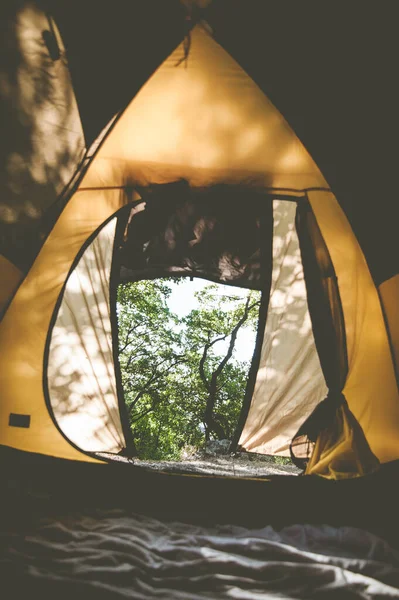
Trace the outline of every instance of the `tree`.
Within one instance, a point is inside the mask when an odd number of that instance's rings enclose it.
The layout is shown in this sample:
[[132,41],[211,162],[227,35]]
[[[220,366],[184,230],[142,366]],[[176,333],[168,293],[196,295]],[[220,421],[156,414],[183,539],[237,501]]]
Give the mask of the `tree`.
[[238,361],[235,357],[237,338],[240,329],[244,327],[256,328],[260,293],[249,292],[244,298],[237,294],[219,294],[217,284],[211,284],[195,294],[198,307],[183,318],[172,313],[167,306],[172,284],[170,280],[155,280],[119,285],[118,296],[119,346],[123,386],[132,430],[138,452],[141,457],[155,459],[178,458],[184,445],[202,446],[206,438],[231,438],[235,429],[245,390],[249,361]]
[[[230,362],[236,346],[238,333],[247,322],[253,326],[254,322],[257,318],[260,300],[253,297],[260,295],[249,291],[245,300],[239,296],[217,294],[217,285],[210,285],[202,292],[197,292],[196,296],[200,304],[200,308],[190,313],[185,321],[187,328],[186,338],[196,349],[200,356],[198,364],[199,374],[207,395],[203,419],[206,440],[208,441],[213,433],[219,439],[226,439],[230,436],[231,418],[227,418],[225,408],[237,400],[237,394],[226,398],[226,388],[231,392],[230,382],[232,371]],[[228,345],[222,355],[215,353],[216,344],[227,341]]]
[[117,308],[119,331],[119,354],[125,402],[127,407],[130,423],[134,432],[136,431],[134,424],[156,409],[164,399],[167,376],[179,362],[184,360],[180,353],[180,336],[176,330],[177,320],[166,304],[172,289],[163,282],[158,281],[144,281],[120,285],[118,289]]

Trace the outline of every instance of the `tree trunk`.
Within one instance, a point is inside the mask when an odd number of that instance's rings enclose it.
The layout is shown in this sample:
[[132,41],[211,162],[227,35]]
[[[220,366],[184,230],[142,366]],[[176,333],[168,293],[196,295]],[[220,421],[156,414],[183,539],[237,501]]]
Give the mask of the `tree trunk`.
[[210,382],[206,379],[204,368],[208,350],[215,342],[221,339],[225,339],[227,335],[223,337],[206,344],[200,364],[200,371],[201,379],[205,384],[209,394],[207,399],[206,408],[203,416],[203,420],[205,428],[205,438],[208,443],[211,433],[214,433],[219,440],[223,439],[227,439],[226,431],[220,423],[218,416],[214,414],[218,391],[217,387],[218,379],[233,353],[235,346],[239,330],[247,320],[250,312],[256,305],[259,305],[259,300],[250,306],[249,305],[251,297],[249,295],[246,302],[243,315],[232,330],[230,340],[228,351],[215,370],[212,374]]

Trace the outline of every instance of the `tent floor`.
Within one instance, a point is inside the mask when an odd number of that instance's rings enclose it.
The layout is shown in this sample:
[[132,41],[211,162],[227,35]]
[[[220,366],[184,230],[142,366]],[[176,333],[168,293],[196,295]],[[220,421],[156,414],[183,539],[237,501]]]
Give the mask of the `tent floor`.
[[82,463],[29,454],[1,447],[0,451],[3,479],[6,483],[2,491],[2,501],[6,509],[0,512],[0,529],[25,527],[31,519],[90,508],[127,508],[132,511],[165,520],[173,520],[209,524],[233,524],[251,527],[270,525],[277,528],[296,523],[325,524],[336,526],[346,525],[365,529],[386,539],[393,545],[399,546],[399,523],[397,518],[399,461],[386,464],[376,474],[358,479],[335,482],[309,476],[279,475],[255,479],[161,472],[125,463],[99,464]]

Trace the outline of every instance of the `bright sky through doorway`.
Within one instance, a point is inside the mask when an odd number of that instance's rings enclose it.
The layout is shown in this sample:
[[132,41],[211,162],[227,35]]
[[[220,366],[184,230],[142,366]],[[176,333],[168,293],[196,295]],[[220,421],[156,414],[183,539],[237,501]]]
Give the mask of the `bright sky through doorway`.
[[[192,282],[189,278],[185,278],[178,283],[168,282],[168,286],[172,289],[172,293],[167,301],[168,307],[181,318],[186,315],[192,310],[199,306],[194,294],[198,291],[202,290],[212,283],[203,279],[194,278]],[[237,360],[247,362],[251,361],[255,345],[256,333],[248,327],[242,327],[238,335],[234,355]],[[248,290],[240,288],[218,284],[217,290],[220,295],[224,294],[229,295],[233,294],[244,298],[248,295]],[[222,342],[218,342],[214,350],[221,354],[225,353],[227,349],[229,340]]]

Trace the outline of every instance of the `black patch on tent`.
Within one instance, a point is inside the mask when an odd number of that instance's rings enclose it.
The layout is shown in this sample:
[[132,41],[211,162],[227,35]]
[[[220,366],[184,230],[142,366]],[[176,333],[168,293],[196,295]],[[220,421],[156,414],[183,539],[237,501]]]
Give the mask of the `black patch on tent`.
[[26,414],[22,414],[10,413],[9,418],[9,426],[13,427],[28,428],[30,427],[31,416]]

